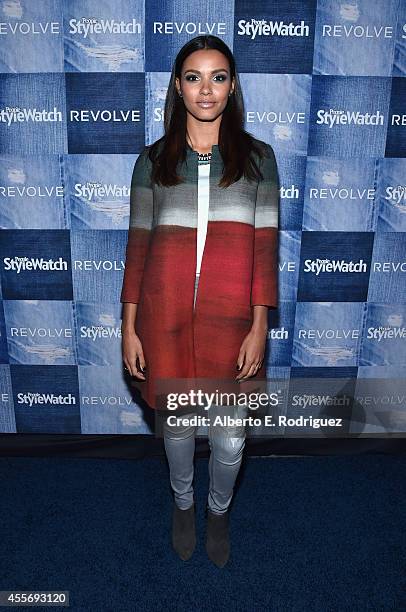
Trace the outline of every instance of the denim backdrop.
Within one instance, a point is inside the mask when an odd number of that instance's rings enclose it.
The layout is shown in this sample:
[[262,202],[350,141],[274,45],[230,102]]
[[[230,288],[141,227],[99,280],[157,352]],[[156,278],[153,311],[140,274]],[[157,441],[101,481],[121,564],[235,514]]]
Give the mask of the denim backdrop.
[[[123,374],[121,358],[121,305],[119,301],[129,218],[129,192],[132,169],[141,148],[162,136],[164,102],[172,64],[179,47],[199,33],[212,33],[224,39],[234,52],[244,94],[246,129],[275,148],[281,182],[279,271],[280,309],[269,313],[267,376],[271,384],[276,378],[292,385],[297,378],[342,379],[361,389],[368,380],[381,379],[377,411],[364,406],[347,431],[367,435],[406,431],[406,403],[393,397],[393,380],[404,381],[406,370],[406,79],[406,0],[361,0],[344,3],[334,0],[210,0],[206,2],[119,0],[112,2],[89,0],[23,0],[4,4],[1,20],[0,65],[0,431],[14,433],[153,433]],[[358,269],[321,270],[316,265],[325,261],[361,264]],[[288,405],[287,414],[298,417],[304,409]]]

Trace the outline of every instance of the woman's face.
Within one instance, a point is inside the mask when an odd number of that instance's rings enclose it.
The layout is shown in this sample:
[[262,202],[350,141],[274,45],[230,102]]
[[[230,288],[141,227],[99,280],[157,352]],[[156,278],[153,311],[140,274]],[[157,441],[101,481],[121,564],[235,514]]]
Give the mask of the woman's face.
[[227,58],[219,51],[211,49],[203,49],[194,52],[187,57],[182,67],[181,80],[176,78],[177,93],[181,92],[187,111],[197,119],[203,121],[213,121],[223,112],[227,104],[229,94],[234,88],[234,79],[231,80],[229,63]]

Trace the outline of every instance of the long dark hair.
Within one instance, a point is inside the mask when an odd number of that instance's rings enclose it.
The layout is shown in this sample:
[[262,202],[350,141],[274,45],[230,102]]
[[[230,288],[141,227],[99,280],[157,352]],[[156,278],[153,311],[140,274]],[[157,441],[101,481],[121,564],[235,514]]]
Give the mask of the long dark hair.
[[233,94],[228,97],[227,104],[223,112],[220,126],[218,146],[223,162],[223,174],[218,186],[227,187],[244,176],[252,180],[262,180],[263,176],[255,159],[255,152],[261,159],[266,153],[260,141],[257,140],[244,129],[244,119],[245,115],[243,97],[233,55],[228,46],[219,37],[208,35],[203,35],[194,38],[185,44],[178,53],[173,66],[165,102],[164,113],[164,136],[148,147],[149,157],[153,164],[151,177],[154,182],[163,186],[173,186],[185,181],[177,175],[177,166],[180,161],[184,162],[186,158],[186,135],[187,113],[183,100],[177,93],[175,82],[177,76],[181,81],[181,72],[184,61],[193,52],[203,49],[215,49],[222,53],[228,60],[230,68],[230,78],[235,77],[235,84]]

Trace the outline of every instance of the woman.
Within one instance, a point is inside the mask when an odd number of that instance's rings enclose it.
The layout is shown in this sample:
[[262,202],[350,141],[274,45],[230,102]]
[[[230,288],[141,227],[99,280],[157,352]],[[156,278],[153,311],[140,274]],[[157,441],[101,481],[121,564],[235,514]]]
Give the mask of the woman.
[[[276,308],[278,299],[277,271],[279,187],[275,157],[271,146],[253,137],[244,130],[243,98],[232,52],[222,40],[213,36],[199,36],[186,44],[178,53],[172,72],[165,105],[164,136],[141,152],[135,163],[131,186],[130,223],[121,301],[124,305],[122,329],[123,361],[149,406],[162,414],[162,381],[173,381],[173,391],[185,389],[179,383],[197,378],[240,382],[254,377],[265,378],[264,359],[269,308]],[[209,426],[210,462],[210,487],[206,512],[207,521],[206,548],[209,558],[219,567],[223,567],[229,558],[228,511],[245,444],[244,430],[222,431]],[[189,559],[195,547],[195,511],[192,484],[196,426],[169,425],[164,418],[163,433],[174,499],[171,543],[181,559]],[[194,413],[191,405],[186,411]]]

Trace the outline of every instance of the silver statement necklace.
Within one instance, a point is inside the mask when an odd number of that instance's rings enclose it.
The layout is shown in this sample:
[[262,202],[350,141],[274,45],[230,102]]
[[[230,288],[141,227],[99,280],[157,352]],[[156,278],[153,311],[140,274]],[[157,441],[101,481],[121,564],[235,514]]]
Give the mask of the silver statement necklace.
[[212,155],[212,153],[211,152],[207,153],[199,153],[198,151],[198,163],[201,164],[205,164],[210,163]]
[[[198,154],[198,163],[201,164],[205,164],[210,163],[212,156],[212,152],[206,153],[201,153],[197,151],[196,151]],[[195,150],[191,141],[189,136],[189,141],[191,146],[193,150]]]

